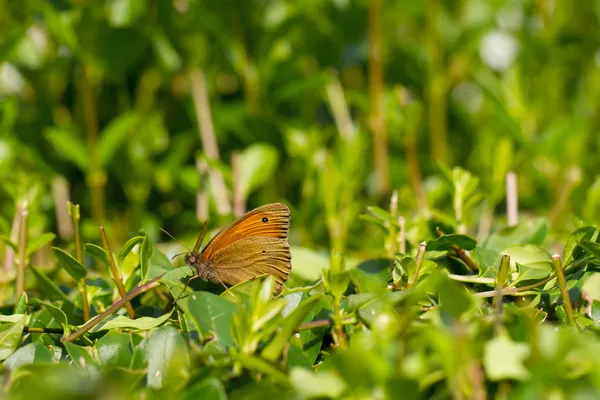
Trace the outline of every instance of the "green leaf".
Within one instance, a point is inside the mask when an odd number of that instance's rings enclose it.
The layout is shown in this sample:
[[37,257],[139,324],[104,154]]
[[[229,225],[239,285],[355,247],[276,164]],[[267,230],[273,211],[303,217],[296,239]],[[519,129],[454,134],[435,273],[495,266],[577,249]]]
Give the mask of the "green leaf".
[[303,302],[295,309],[278,323],[279,327],[279,330],[276,335],[268,344],[261,353],[263,358],[269,361],[276,361],[280,356],[283,350],[291,337],[294,333],[299,324],[303,322],[309,314],[321,300],[323,296],[316,295],[309,298]]
[[481,247],[483,247],[501,252],[506,247],[515,245],[526,244],[541,245],[546,238],[549,228],[549,224],[546,218],[534,218],[532,219],[521,219],[517,226],[502,229],[497,232],[491,234]]
[[70,130],[65,128],[51,128],[45,128],[44,135],[55,150],[63,157],[67,159],[79,168],[81,171],[86,172],[89,167],[88,151],[86,145],[81,141],[80,137]]
[[150,259],[151,259],[153,252],[153,245],[149,237],[146,235],[142,243],[140,251],[140,262],[142,278],[142,282],[144,282],[149,270]]
[[593,242],[585,240],[580,241],[580,246],[588,253],[597,259],[600,260],[600,244]]
[[137,244],[142,242],[144,240],[144,236],[135,236],[127,241],[123,246],[120,251],[118,255],[118,264],[122,266],[123,262],[127,256]]
[[134,133],[140,119],[138,114],[135,112],[126,112],[113,119],[101,132],[98,147],[98,154],[99,162],[102,167],[107,167],[109,164],[115,157],[116,152],[121,149],[123,144],[129,135]]
[[14,252],[18,254],[18,248],[17,244],[13,243],[10,239],[3,235],[0,235],[0,240],[2,240],[7,246],[11,247]]
[[591,310],[591,316],[593,321],[596,328],[600,328],[600,301],[598,300],[593,300]]
[[94,349],[90,347],[84,346],[79,346],[70,342],[64,342],[65,348],[74,365],[75,365],[81,370],[87,373],[92,377],[99,377],[99,366],[93,354]]
[[258,143],[251,145],[240,154],[240,166],[239,187],[241,192],[246,197],[253,191],[271,180],[279,161],[279,152],[276,147],[269,144]]
[[390,212],[375,206],[371,206],[367,207],[368,212],[369,212],[378,219],[384,222],[395,223],[394,219],[391,213]]
[[150,317],[140,317],[135,319],[131,319],[123,315],[112,315],[96,325],[89,331],[96,332],[105,330],[120,329],[131,329],[143,331],[149,330],[159,326],[166,322],[172,314],[172,311],[156,318]]
[[574,260],[578,259],[580,255],[585,252],[579,246],[582,240],[590,241],[597,229],[593,226],[586,226],[578,229],[571,233],[568,238],[564,249],[563,264],[565,267]]
[[190,362],[190,358],[185,341],[176,328],[168,325],[150,331],[149,336],[139,344],[139,348],[147,364],[147,385],[152,388],[158,389],[165,388],[176,388],[180,386],[181,382],[189,377]]
[[129,368],[133,357],[131,335],[112,330],[98,340],[95,346],[102,369],[110,369],[119,367],[124,368]]
[[23,291],[17,300],[16,305],[15,303],[14,313],[17,314],[25,314],[25,313],[27,309],[28,298],[27,293]]
[[29,255],[40,249],[50,243],[56,238],[55,234],[51,233],[44,233],[28,241],[27,244],[26,254]]
[[[146,280],[150,280],[160,275],[164,274],[168,274],[173,271],[177,270],[172,264],[168,257],[159,249],[154,245],[150,261],[149,270],[146,276]],[[189,267],[186,270],[191,271]],[[163,282],[163,279],[160,280]]]
[[182,400],[195,400],[199,399],[222,400],[227,400],[227,394],[220,380],[215,377],[210,377],[193,384],[186,388],[182,396]]
[[37,305],[44,306],[46,309],[52,316],[61,326],[64,330],[65,337],[71,333],[71,327],[68,322],[67,317],[63,310],[51,304],[42,301],[38,299],[31,299],[29,302],[30,305]]
[[[511,263],[511,271],[519,271],[518,281],[523,281],[535,279],[541,279],[545,278],[551,274],[553,270],[553,265],[551,255],[543,248],[533,245],[509,246],[505,251],[510,255]],[[520,267],[516,265],[520,263]]]
[[512,341],[509,337],[502,335],[487,342],[484,348],[483,362],[486,374],[491,381],[499,381],[509,379],[524,380],[529,377],[529,373],[525,367],[524,362],[529,355],[530,351],[529,345],[525,343],[519,343]]
[[42,342],[36,341],[28,344],[19,348],[3,362],[3,366],[11,370],[14,370],[23,365],[35,363],[50,363],[54,360],[50,351]]
[[87,243],[89,244],[84,244],[84,251],[88,254],[104,264],[104,265],[108,266],[110,265],[108,253],[102,248],[96,245]]
[[286,375],[279,369],[275,365],[255,356],[242,354],[238,354],[237,360],[241,363],[244,368],[267,375],[281,383],[287,383],[288,380]]
[[336,373],[332,371],[315,372],[306,368],[296,367],[291,369],[290,374],[290,380],[297,392],[301,394],[302,398],[340,398],[346,390],[347,386],[343,379]]
[[373,259],[361,263],[350,271],[351,280],[356,286],[360,292],[378,291],[386,288],[387,284],[391,277],[391,269],[392,261],[388,259]]
[[294,265],[290,272],[291,276],[299,278],[306,281],[315,281],[321,278],[323,269],[329,269],[329,257],[321,254],[311,249],[291,246],[291,253],[294,261]]
[[232,346],[234,343],[231,334],[231,319],[233,314],[237,309],[236,304],[223,297],[207,292],[194,292],[185,299],[189,311],[202,336],[207,336],[212,333],[219,342],[225,346]]
[[143,0],[110,0],[105,3],[105,8],[108,21],[112,27],[125,27],[133,24],[136,20],[142,16],[146,8],[146,2]]
[[460,234],[446,234],[448,235],[443,235],[434,240],[427,242],[427,251],[443,251],[450,250],[454,244],[455,245],[462,249],[467,251],[471,250],[475,248],[477,244],[476,240],[466,235]]
[[20,319],[20,320],[12,324],[0,324],[0,360],[6,360],[14,351],[21,342],[21,336],[23,329],[25,325],[26,317],[24,314]]
[[52,247],[53,252],[58,261],[59,265],[67,271],[74,279],[79,281],[87,276],[87,271],[83,265],[68,253],[61,249],[56,247]]

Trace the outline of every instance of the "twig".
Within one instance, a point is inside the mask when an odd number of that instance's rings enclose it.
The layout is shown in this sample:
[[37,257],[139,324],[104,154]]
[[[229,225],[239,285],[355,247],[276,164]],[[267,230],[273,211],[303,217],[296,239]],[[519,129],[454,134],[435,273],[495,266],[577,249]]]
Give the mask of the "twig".
[[[300,324],[296,329],[296,332],[323,327],[331,326],[335,323],[331,318],[326,320],[317,320],[304,323]],[[353,318],[342,320],[342,324],[351,324],[357,321]]]
[[507,223],[509,227],[517,225],[518,221],[518,196],[517,181],[517,177],[515,173],[511,171],[506,174],[506,192],[507,214]]
[[15,295],[15,301],[17,301],[21,294],[25,289],[25,273],[27,266],[27,251],[26,247],[27,243],[27,232],[28,210],[28,201],[23,201],[20,211],[20,218],[19,241],[18,245],[19,259],[17,269]]
[[557,280],[560,288],[565,310],[567,314],[570,323],[573,325],[575,324],[575,319],[571,302],[566,282],[563,268],[561,260],[559,254],[554,254],[552,257],[553,264],[555,269]]
[[[112,275],[119,292],[121,298],[125,298],[126,292],[122,280],[122,276],[115,263],[105,231],[103,225],[99,228],[100,230],[102,239],[105,251],[107,252],[109,264],[110,266]],[[133,308],[131,304],[127,301],[126,308],[128,313],[131,319],[135,319],[135,313]]]
[[[451,250],[454,251],[458,258],[462,260],[472,272],[476,273],[480,270],[477,265],[470,257],[466,251],[457,245],[451,243]],[[446,235],[438,226],[436,228],[437,233],[441,236]]]
[[[210,109],[208,93],[206,86],[206,81],[204,73],[200,68],[195,68],[189,73],[189,77],[192,88],[192,93],[200,136],[204,152],[208,160],[218,161],[220,158],[218,147]],[[219,215],[225,215],[231,213],[231,207],[228,193],[221,170],[212,167],[209,172],[211,187],[216,198],[216,207]]]
[[62,338],[61,341],[71,342],[81,336],[86,332],[101,322],[107,317],[116,311],[124,305],[129,304],[128,302],[140,294],[145,292],[159,285],[158,281],[162,278],[163,274],[134,289],[123,297],[122,299],[115,303],[102,313],[85,324],[66,338]]

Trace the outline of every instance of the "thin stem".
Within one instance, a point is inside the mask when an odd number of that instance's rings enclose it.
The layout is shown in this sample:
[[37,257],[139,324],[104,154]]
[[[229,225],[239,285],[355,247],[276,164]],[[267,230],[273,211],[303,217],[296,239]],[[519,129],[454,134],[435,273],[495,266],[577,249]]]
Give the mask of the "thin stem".
[[[297,332],[305,330],[313,329],[330,326],[334,323],[332,319],[328,319],[326,320],[317,320],[304,323],[300,324],[296,329]],[[341,322],[345,325],[354,323],[357,321],[353,318],[348,318]]]
[[[67,209],[68,213],[71,217],[72,223],[75,246],[76,258],[82,265],[83,263],[79,225],[80,217],[80,206],[77,204],[72,204],[71,202],[67,202]],[[83,316],[84,322],[87,322],[91,317],[89,302],[87,291],[86,278],[84,277],[78,282],[78,286],[82,302]]]
[[[101,225],[100,230],[104,248],[107,253],[112,275],[119,292],[121,298],[125,298],[127,294],[124,287],[121,274],[116,265],[110,247],[104,228]],[[135,313],[133,307],[128,301],[125,305],[130,318],[135,318]]]
[[83,109],[89,156],[89,165],[87,179],[87,183],[90,188],[92,197],[92,215],[97,224],[103,224],[105,212],[104,197],[104,187],[106,183],[106,176],[101,168],[98,153],[98,121],[96,99],[95,88],[92,82],[92,70],[90,66],[84,64],[82,70],[82,80],[81,84]]
[[[519,296],[524,292],[530,289],[536,288],[544,285],[556,277],[556,275],[552,275],[547,278],[541,281],[526,286],[520,287],[507,287],[502,290],[502,294],[505,296]],[[490,291],[475,293],[474,292],[473,296],[479,298],[483,298],[494,297],[498,291],[494,290]]]
[[382,58],[382,24],[381,20],[382,0],[370,0],[368,14],[368,38],[369,42],[368,51],[369,82],[370,102],[370,124],[373,135],[374,147],[376,192],[381,196],[389,193],[389,172],[388,149],[388,139],[385,124],[385,118],[383,96],[384,79],[383,75]]
[[[208,160],[219,160],[220,156],[211,114],[208,92],[206,85],[205,73],[199,68],[195,68],[189,73],[189,77],[192,88],[192,93],[200,136],[204,152]],[[216,198],[216,204],[218,215],[225,215],[231,213],[231,206],[229,200],[229,195],[221,171],[216,168],[209,168],[209,176],[211,187]]]
[[[7,275],[11,275],[11,273],[15,271],[15,265],[14,261],[15,253],[14,249],[10,246],[6,246],[4,262],[4,269]],[[20,208],[18,205],[15,209],[15,213],[13,219],[11,230],[10,237],[11,242],[15,243],[18,239],[20,223]]]
[[52,183],[52,188],[54,200],[56,217],[59,236],[64,240],[71,238],[73,234],[73,227],[71,223],[71,219],[69,217],[68,210],[61,206],[61,205],[69,203],[69,181],[63,176],[58,175],[53,178]]
[[205,159],[197,159],[196,163],[196,167],[200,178],[200,185],[198,191],[196,195],[196,216],[199,221],[206,221],[209,217],[209,206],[207,188],[206,182],[208,181],[208,165]]
[[244,214],[246,205],[246,200],[242,191],[241,174],[240,167],[240,156],[239,152],[235,151],[231,155],[232,176],[233,198],[233,204],[234,214],[236,218],[240,217]]
[[494,298],[494,305],[496,312],[496,330],[498,334],[502,324],[502,317],[503,295],[502,289],[506,286],[510,264],[510,257],[508,253],[504,253],[501,260],[498,272],[496,279],[496,294]]
[[[388,237],[386,243],[387,257],[393,259],[398,249],[398,234],[395,225],[388,221],[387,220],[386,224],[388,228]],[[391,197],[390,202],[390,213],[393,219],[397,219],[398,209],[398,194],[397,190],[394,190]]]
[[572,167],[567,170],[566,175],[566,181],[564,185],[560,188],[560,193],[558,194],[558,198],[550,214],[549,218],[551,226],[555,226],[556,223],[563,210],[567,205],[568,202],[571,197],[573,191],[580,183],[582,178],[580,168],[576,167]]
[[440,19],[442,12],[443,2],[440,0],[427,0],[427,34],[426,39],[430,65],[429,64],[430,75],[427,89],[429,110],[428,114],[430,135],[431,151],[431,158],[447,164],[448,154],[447,150],[449,147],[447,141],[447,80],[443,60],[443,47],[441,43],[440,24]]
[[64,330],[61,328],[51,328],[31,327],[24,327],[23,332],[26,333],[40,333],[59,334],[63,334]]
[[405,253],[406,255],[406,221],[404,216],[399,216],[398,219],[398,223],[400,228],[398,238],[398,248],[400,253],[404,255]]
[[332,112],[338,132],[344,140],[349,141],[356,136],[356,129],[350,115],[349,109],[345,97],[343,89],[337,77],[337,73],[331,72],[329,75],[329,81],[326,86],[326,89],[329,106]]
[[[404,134],[404,145],[410,182],[417,199],[420,211],[427,210],[427,204],[422,182],[421,170],[419,165],[416,133],[415,124],[410,122],[406,127]],[[403,114],[408,111],[405,110],[410,101],[408,91],[403,86],[398,86],[395,91],[401,108],[402,108]]]
[[16,302],[25,289],[25,273],[27,266],[27,256],[26,252],[27,236],[28,207],[28,201],[23,201],[20,211],[20,218],[19,241],[18,245],[19,259],[17,267],[15,298]]
[[561,260],[559,254],[554,254],[552,257],[553,264],[555,269],[557,280],[560,288],[565,310],[567,314],[570,323],[573,325],[575,324],[575,318],[567,286],[563,268]]
[[131,300],[140,294],[152,289],[160,284],[157,282],[162,278],[163,274],[134,289],[123,297],[123,298],[112,305],[102,313],[86,323],[80,328],[66,338],[60,339],[64,342],[71,342],[78,338],[105,319],[124,305],[129,304],[130,300]]
[[509,227],[517,225],[518,221],[518,196],[517,181],[517,177],[515,173],[511,171],[507,173],[506,178],[506,192],[507,214],[507,223]]
[[421,266],[423,261],[427,243],[424,240],[419,246],[416,256],[416,267],[415,271],[413,275],[410,279],[408,283],[408,288],[411,288],[415,286],[418,280]]

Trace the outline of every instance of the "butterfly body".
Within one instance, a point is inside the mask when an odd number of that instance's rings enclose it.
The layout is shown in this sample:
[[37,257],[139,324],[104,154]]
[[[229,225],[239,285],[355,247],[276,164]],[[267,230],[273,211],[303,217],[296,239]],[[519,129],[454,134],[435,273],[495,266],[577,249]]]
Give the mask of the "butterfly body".
[[200,253],[192,252],[186,255],[185,261],[195,269],[198,278],[215,283],[220,283],[226,285],[234,285],[264,274],[269,274],[275,279],[279,287],[287,280],[291,267],[291,255],[287,239],[290,221],[290,212],[286,205],[279,203],[272,203],[257,208],[244,215],[213,237]]

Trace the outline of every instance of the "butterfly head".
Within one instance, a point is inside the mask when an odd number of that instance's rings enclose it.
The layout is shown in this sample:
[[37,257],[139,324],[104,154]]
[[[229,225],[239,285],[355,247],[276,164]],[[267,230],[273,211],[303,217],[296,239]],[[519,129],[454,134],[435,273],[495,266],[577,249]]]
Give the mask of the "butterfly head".
[[200,260],[200,254],[194,252],[190,252],[185,255],[185,263],[189,265],[194,266],[198,264]]

